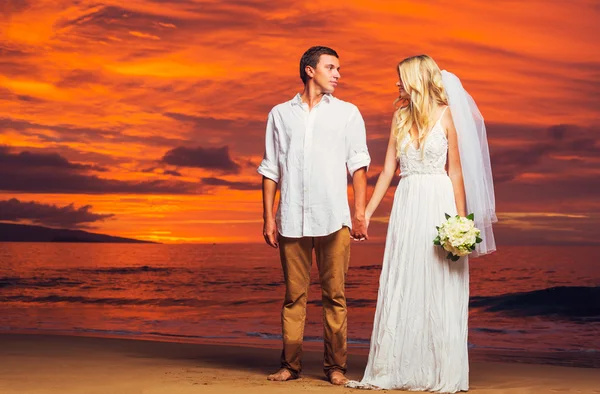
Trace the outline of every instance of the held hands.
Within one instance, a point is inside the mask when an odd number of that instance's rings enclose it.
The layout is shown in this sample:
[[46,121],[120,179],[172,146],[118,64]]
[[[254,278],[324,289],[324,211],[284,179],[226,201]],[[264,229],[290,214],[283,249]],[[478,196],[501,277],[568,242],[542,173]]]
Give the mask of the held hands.
[[274,248],[278,248],[277,235],[277,225],[275,219],[265,219],[264,224],[263,231],[263,235],[265,240],[268,245]]
[[368,240],[368,226],[371,219],[364,214],[357,214],[355,213],[352,219],[352,226],[351,237],[356,241],[361,241]]

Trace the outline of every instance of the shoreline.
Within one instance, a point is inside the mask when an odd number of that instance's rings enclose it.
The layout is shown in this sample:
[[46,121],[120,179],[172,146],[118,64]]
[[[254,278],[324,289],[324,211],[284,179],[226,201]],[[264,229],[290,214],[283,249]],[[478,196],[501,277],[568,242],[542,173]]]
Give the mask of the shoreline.
[[[4,394],[23,393],[70,394],[122,393],[177,394],[207,392],[257,394],[308,392],[323,392],[356,393],[353,389],[332,386],[325,379],[321,370],[322,352],[309,350],[304,353],[304,369],[301,380],[282,383],[266,381],[266,375],[277,369],[280,349],[216,344],[199,344],[132,339],[103,338],[86,336],[26,334],[0,334],[0,391]],[[550,393],[558,391],[584,393],[600,393],[600,375],[596,369],[517,363],[503,363],[480,361],[475,357],[471,358],[470,391],[480,393]],[[350,353],[348,361],[348,378],[359,380],[366,364],[366,356]]]
[[[59,330],[54,331],[29,329],[0,331],[0,337],[4,335],[25,336],[37,336],[110,339],[132,341],[187,344],[192,345],[230,346],[248,348],[281,350],[281,338],[268,339],[254,337],[240,338],[228,337],[197,337],[184,335],[136,334],[111,333],[106,331],[92,330],[79,332]],[[469,346],[469,357],[470,361],[483,362],[515,363],[532,365],[600,369],[600,353],[583,351],[578,352],[572,351],[529,351],[522,349],[505,349],[473,347]],[[368,356],[369,348],[368,344],[348,342],[348,356]],[[323,347],[322,339],[316,340],[309,340],[305,339],[303,347],[306,352],[320,352]]]

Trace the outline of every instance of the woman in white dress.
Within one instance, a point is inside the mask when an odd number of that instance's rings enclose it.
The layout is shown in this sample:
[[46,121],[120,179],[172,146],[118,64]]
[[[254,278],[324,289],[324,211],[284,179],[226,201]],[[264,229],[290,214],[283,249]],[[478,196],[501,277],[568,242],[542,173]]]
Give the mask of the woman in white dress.
[[[445,220],[445,214],[465,216],[475,210],[476,223],[485,239],[474,254],[486,254],[496,249],[490,227],[495,220],[493,190],[487,143],[483,121],[473,102],[454,75],[441,71],[431,57],[421,55],[403,60],[398,66],[399,107],[395,113],[384,165],[366,210],[367,224],[383,198],[399,166],[401,178],[396,190],[389,222],[368,363],[361,382],[350,381],[347,386],[361,388],[402,389],[416,391],[455,392],[468,390],[468,352],[467,347],[469,287],[468,257],[463,257],[456,261],[446,259],[447,252],[432,243],[437,234],[436,228]],[[449,99],[445,85],[450,85],[456,104]],[[480,166],[473,173],[466,170],[467,165]],[[480,189],[470,193],[471,188]]]

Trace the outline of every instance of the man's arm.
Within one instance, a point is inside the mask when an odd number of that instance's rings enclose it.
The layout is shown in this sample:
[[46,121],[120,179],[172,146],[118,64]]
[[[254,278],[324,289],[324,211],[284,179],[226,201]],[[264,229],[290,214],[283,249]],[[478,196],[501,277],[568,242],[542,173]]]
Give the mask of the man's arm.
[[353,181],[354,201],[354,214],[352,220],[352,237],[356,240],[368,239],[367,228],[367,223],[365,217],[366,196],[367,182],[366,167],[362,167],[354,172],[352,177]]
[[268,117],[265,139],[265,152],[263,160],[258,168],[258,172],[263,176],[262,181],[263,213],[264,224],[263,229],[263,235],[267,244],[275,248],[278,248],[277,239],[277,230],[273,210],[278,180],[279,182],[278,149],[278,141],[275,120],[273,110]]
[[274,215],[274,204],[277,187],[277,183],[271,179],[263,176],[262,181],[263,212],[264,225],[263,228],[263,235],[267,244],[275,248],[278,248],[277,235],[277,227]]

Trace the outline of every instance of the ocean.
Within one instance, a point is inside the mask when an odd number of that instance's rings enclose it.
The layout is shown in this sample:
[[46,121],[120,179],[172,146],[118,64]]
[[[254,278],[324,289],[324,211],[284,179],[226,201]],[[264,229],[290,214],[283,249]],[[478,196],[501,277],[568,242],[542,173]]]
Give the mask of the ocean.
[[[264,347],[280,347],[280,311],[284,290],[278,252],[262,244],[225,244],[205,245],[45,243],[0,243],[0,333],[46,333],[202,343],[216,343]],[[600,368],[600,267],[597,263],[596,247],[534,246],[499,246],[499,252],[470,261],[471,295],[469,325],[469,346],[472,356],[493,361],[512,361]],[[347,283],[349,343],[350,352],[365,354],[368,350],[383,252],[382,243],[353,243]],[[316,266],[313,266],[305,333],[305,348],[322,350],[322,333],[320,291]]]

